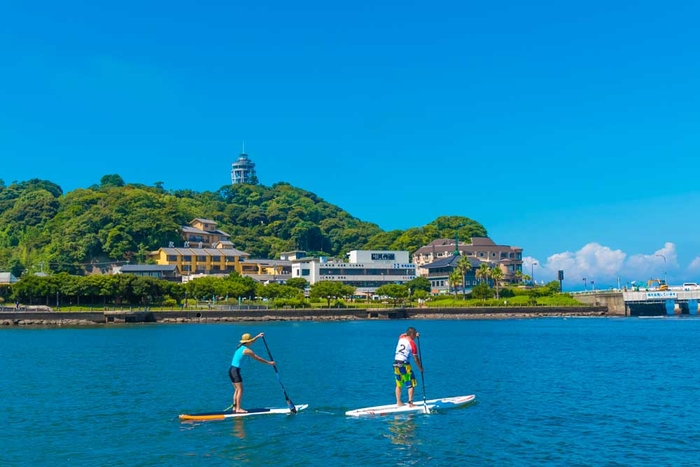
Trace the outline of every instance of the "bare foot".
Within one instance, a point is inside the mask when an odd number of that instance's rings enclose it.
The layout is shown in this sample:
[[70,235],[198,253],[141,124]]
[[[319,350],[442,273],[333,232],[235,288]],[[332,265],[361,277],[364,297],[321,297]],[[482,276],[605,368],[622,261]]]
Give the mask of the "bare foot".
[[397,404],[397,408],[398,407],[404,406],[405,404],[401,402],[397,402],[396,406]]
[[248,413],[247,410],[241,409],[237,409],[236,408],[235,413]]
[[409,407],[414,407],[414,405],[413,401],[409,401],[408,403]]

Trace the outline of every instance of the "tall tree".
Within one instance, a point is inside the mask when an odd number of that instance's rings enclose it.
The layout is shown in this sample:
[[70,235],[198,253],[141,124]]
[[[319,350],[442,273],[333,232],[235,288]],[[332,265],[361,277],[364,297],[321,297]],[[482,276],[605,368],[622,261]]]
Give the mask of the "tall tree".
[[487,263],[482,263],[477,269],[476,274],[476,278],[480,280],[483,284],[484,282],[488,283],[488,279],[490,278],[491,269]]
[[457,296],[458,286],[462,280],[462,276],[459,270],[458,269],[454,269],[449,275],[448,277],[448,281],[453,290],[455,298],[456,300]]
[[457,263],[457,269],[460,273],[462,278],[462,285],[463,297],[466,298],[466,277],[468,273],[472,270],[472,264],[467,256],[461,256]]
[[490,277],[494,282],[494,286],[496,290],[496,299],[500,298],[500,294],[499,296],[501,282],[504,278],[504,274],[501,268],[496,264],[490,271]]

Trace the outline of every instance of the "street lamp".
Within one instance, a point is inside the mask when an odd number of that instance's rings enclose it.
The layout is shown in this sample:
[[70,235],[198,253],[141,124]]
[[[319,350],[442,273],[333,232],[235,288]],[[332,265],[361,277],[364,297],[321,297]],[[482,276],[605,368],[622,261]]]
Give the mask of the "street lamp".
[[592,286],[592,290],[595,290],[594,284],[594,280],[589,281],[591,282]]
[[531,264],[531,279],[533,283],[533,287],[535,285],[534,274],[534,265],[539,265],[537,264],[539,263],[535,262]]
[[663,258],[664,262],[664,270],[665,268],[664,275],[664,282],[667,286],[667,270],[666,272],[667,266],[667,262],[665,256],[661,254],[657,254],[654,256],[658,256]]
[[584,290],[587,291],[587,281],[586,277],[583,277],[582,279],[584,282]]

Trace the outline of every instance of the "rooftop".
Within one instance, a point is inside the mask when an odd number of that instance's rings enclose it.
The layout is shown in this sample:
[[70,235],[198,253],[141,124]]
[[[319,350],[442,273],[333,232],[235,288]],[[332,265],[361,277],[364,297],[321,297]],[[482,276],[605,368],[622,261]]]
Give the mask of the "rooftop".
[[434,269],[450,267],[456,267],[459,260],[463,257],[467,258],[474,269],[478,268],[482,263],[482,262],[474,258],[466,256],[456,255],[450,255],[449,257],[443,258],[437,261],[421,266],[422,268],[429,269]]
[[125,265],[120,268],[120,271],[124,273],[135,272],[174,272],[178,268],[174,265],[154,265],[140,264],[138,265]]
[[204,256],[208,255],[213,256],[250,256],[249,253],[244,252],[234,248],[219,249],[215,248],[160,248],[160,249],[151,253],[151,254],[155,254],[161,251],[169,255],[193,255]]

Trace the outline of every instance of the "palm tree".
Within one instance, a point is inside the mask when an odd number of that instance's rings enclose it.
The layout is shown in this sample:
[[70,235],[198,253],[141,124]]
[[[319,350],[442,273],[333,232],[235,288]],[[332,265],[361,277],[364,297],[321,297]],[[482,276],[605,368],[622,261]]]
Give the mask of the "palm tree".
[[523,279],[523,273],[521,270],[517,270],[515,273],[515,277],[518,283],[522,283]]
[[449,283],[453,288],[455,299],[457,298],[457,287],[459,284],[462,278],[461,274],[459,270],[455,269],[449,274],[448,279]]
[[490,273],[491,269],[489,268],[488,264],[484,263],[482,263],[479,267],[476,272],[476,278],[481,280],[483,283],[483,281],[487,281],[487,283],[490,277]]
[[504,277],[504,273],[498,265],[495,265],[490,271],[490,275],[493,280],[494,280],[494,284],[496,289],[496,299],[499,299],[499,291],[500,281],[502,281]]
[[471,271],[472,267],[470,260],[465,256],[461,256],[457,263],[456,269],[460,272],[462,278],[463,298],[466,298],[466,275]]

